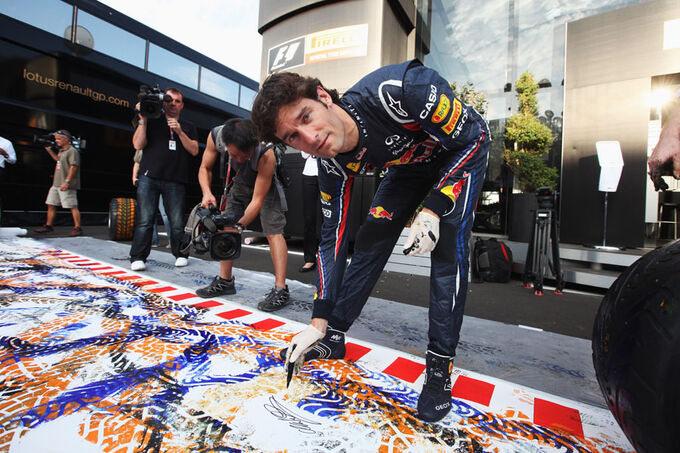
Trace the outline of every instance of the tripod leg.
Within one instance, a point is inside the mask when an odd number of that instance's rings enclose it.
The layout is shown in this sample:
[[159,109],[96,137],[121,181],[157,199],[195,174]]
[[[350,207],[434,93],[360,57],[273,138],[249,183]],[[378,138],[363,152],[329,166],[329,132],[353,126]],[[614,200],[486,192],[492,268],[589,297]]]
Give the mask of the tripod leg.
[[538,284],[540,287],[540,282],[538,282],[538,273],[541,266],[541,239],[543,232],[543,226],[540,217],[537,216],[536,225],[536,234],[534,243],[534,247],[532,255],[532,267],[531,272],[532,284],[535,292]]
[[531,286],[529,282],[532,278],[531,272],[533,265],[533,256],[535,247],[536,237],[536,232],[538,219],[535,215],[534,221],[532,224],[532,229],[529,244],[528,242],[527,252],[522,275],[522,280],[524,288],[530,288]]
[[556,287],[554,293],[558,295],[562,295],[563,293],[564,285],[563,276],[561,268],[561,263],[559,251],[559,226],[556,217],[552,216],[552,226],[553,226],[551,234],[552,244],[553,266],[553,273],[556,280]]
[[537,264],[534,276],[534,294],[538,296],[543,296],[543,280],[545,271],[546,257],[546,239],[548,234],[547,227],[544,218],[539,218],[539,228],[540,234],[538,235],[537,254]]

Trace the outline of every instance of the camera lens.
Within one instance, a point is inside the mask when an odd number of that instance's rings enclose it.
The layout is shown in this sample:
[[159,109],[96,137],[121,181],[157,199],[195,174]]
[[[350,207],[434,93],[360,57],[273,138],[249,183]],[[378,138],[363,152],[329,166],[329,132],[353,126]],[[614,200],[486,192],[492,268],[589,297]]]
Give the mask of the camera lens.
[[238,258],[240,255],[240,235],[232,233],[218,233],[213,236],[211,246],[211,256],[216,259],[223,260],[232,260]]

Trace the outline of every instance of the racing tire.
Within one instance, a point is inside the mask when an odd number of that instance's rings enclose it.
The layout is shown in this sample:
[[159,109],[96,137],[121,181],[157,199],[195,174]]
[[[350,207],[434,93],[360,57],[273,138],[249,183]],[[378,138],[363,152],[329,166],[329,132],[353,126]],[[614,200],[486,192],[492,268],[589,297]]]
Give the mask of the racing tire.
[[108,219],[109,239],[119,241],[123,241],[132,240],[134,234],[135,220],[135,216],[137,208],[136,200],[132,198],[115,198],[110,201]]
[[631,443],[639,453],[680,452],[680,418],[677,414],[680,398],[680,241],[676,241],[644,255],[621,274],[604,296],[595,319],[592,345],[594,366],[600,387],[609,408]]

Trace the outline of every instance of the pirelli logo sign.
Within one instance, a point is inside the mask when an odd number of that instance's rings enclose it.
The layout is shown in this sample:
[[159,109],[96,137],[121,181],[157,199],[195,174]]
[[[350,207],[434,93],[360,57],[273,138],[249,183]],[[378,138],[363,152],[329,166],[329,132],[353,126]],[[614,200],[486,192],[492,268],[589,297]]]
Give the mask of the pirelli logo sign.
[[453,131],[461,114],[462,110],[462,105],[459,100],[453,98],[453,110],[450,118],[448,122],[440,128],[447,134],[450,135]]
[[358,24],[319,31],[287,41],[269,49],[268,54],[268,74],[304,65],[339,59],[366,56],[368,40],[368,24]]

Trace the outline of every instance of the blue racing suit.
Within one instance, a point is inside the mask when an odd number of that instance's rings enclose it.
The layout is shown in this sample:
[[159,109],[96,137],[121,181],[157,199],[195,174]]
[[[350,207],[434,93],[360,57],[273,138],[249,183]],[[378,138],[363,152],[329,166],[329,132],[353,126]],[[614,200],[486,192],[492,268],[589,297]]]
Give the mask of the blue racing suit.
[[[429,323],[429,349],[439,354],[454,356],[462,321],[468,281],[469,242],[476,204],[485,177],[490,139],[487,123],[475,110],[455,97],[449,83],[436,72],[415,60],[381,68],[366,76],[346,92],[339,104],[356,122],[359,132],[359,143],[355,149],[331,159],[318,159],[318,179],[324,220],[318,258],[318,275],[313,317],[327,319],[331,327],[345,332],[360,314],[406,223],[421,203],[440,216],[440,238],[431,256]],[[378,171],[385,167],[387,171],[377,190],[366,220],[357,233],[352,259],[345,272],[348,241],[347,226],[352,188],[355,177],[370,170]]]

